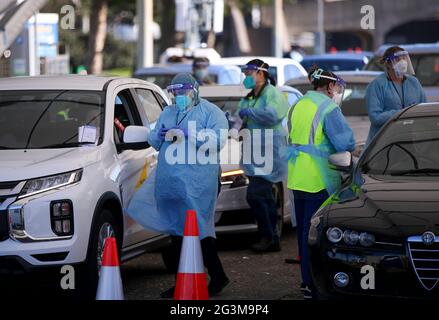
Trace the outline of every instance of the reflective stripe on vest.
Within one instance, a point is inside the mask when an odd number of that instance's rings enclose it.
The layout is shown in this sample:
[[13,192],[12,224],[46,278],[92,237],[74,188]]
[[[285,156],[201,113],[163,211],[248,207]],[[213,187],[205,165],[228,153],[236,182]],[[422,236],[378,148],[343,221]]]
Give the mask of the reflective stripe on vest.
[[289,135],[288,138],[288,143],[291,144],[292,144],[291,133],[290,135],[292,128],[292,115],[294,111],[295,107],[300,100],[298,100],[290,109],[287,116],[287,127]]
[[323,112],[332,102],[332,100],[326,100],[318,106],[318,109],[314,117],[311,128],[309,136],[309,144],[312,145],[315,143],[315,136],[317,129],[318,126],[322,117]]

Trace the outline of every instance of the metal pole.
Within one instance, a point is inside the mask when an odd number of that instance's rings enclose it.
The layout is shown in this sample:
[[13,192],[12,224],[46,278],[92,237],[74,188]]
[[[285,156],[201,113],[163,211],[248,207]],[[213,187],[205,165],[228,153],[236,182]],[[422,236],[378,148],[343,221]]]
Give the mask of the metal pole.
[[277,57],[281,58],[283,55],[283,41],[284,37],[283,32],[282,18],[283,10],[283,0],[274,0],[273,5],[274,18],[273,23],[273,46],[274,48],[273,53],[275,57]]
[[37,23],[37,15],[38,13],[36,12],[33,17],[33,23],[28,25],[29,29],[28,30],[28,50],[29,67],[28,71],[30,76],[36,76],[40,74],[40,63],[38,54]]
[[318,18],[317,16],[318,21],[318,25],[319,45],[319,53],[321,54],[325,53],[326,49],[326,39],[324,27],[324,0],[317,0],[318,2]]
[[138,31],[137,54],[137,67],[142,68],[149,67],[153,65],[153,56],[154,52],[153,48],[154,44],[153,33],[153,0],[137,0],[137,12],[139,29]]

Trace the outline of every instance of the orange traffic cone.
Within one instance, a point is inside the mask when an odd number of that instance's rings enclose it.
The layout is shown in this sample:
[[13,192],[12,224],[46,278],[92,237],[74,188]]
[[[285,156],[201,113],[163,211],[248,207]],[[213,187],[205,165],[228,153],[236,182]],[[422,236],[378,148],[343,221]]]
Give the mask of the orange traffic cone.
[[105,243],[103,257],[99,280],[97,293],[96,300],[124,300],[123,289],[119,266],[117,247],[116,239],[113,237],[105,239]]
[[183,242],[174,296],[174,300],[208,300],[207,280],[203,262],[200,240],[196,216],[196,212],[193,210],[187,210],[186,217]]

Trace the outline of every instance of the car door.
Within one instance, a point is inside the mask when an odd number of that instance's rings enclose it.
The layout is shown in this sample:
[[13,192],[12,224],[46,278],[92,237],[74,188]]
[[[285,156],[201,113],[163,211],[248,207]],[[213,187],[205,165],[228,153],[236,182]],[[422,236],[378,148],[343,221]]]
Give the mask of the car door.
[[[138,86],[131,88],[131,93],[132,93],[138,114],[141,115],[143,125],[148,126],[152,130],[154,128],[162,110],[167,104],[165,100],[158,91],[157,91],[145,86]],[[130,189],[129,194],[130,198],[137,191],[147,178],[153,169],[156,167],[158,158],[158,151],[151,147],[149,147],[146,152],[146,156],[143,160],[141,172],[135,176],[137,177],[134,189]],[[127,231],[127,244],[133,245],[144,241],[159,235],[158,233],[147,231],[140,225],[134,222],[131,218],[127,217],[130,228]],[[136,160],[130,159],[130,161],[136,161],[135,165],[139,165]],[[132,182],[129,186],[133,186]]]
[[[120,169],[119,179],[118,179],[123,209],[125,213],[129,203],[135,192],[140,186],[145,179],[151,166],[155,161],[154,156],[155,152],[152,146],[141,150],[123,150],[117,152],[117,159]],[[134,89],[126,86],[117,93],[115,101],[114,126],[114,138],[116,146],[123,143],[123,133],[125,128],[130,125],[136,125],[138,126],[149,125],[144,112],[138,107]],[[124,241],[124,247],[130,246],[146,240],[158,235],[158,234],[145,229],[127,215],[124,214],[124,224],[125,228]]]

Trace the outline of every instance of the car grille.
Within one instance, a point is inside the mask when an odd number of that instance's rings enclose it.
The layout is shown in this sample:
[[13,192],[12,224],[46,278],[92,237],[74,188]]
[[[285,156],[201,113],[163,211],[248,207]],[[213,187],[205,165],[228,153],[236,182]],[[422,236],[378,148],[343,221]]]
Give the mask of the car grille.
[[4,241],[4,240],[8,239],[9,235],[8,218],[7,211],[5,210],[0,210],[0,241]]
[[18,184],[20,182],[0,182],[0,190],[7,189],[11,189],[15,188]]
[[413,267],[418,279],[424,288],[429,291],[433,290],[438,285],[439,281],[439,242],[436,242],[430,245],[426,245],[420,240],[410,241],[409,239],[408,243],[408,247],[412,264]]

